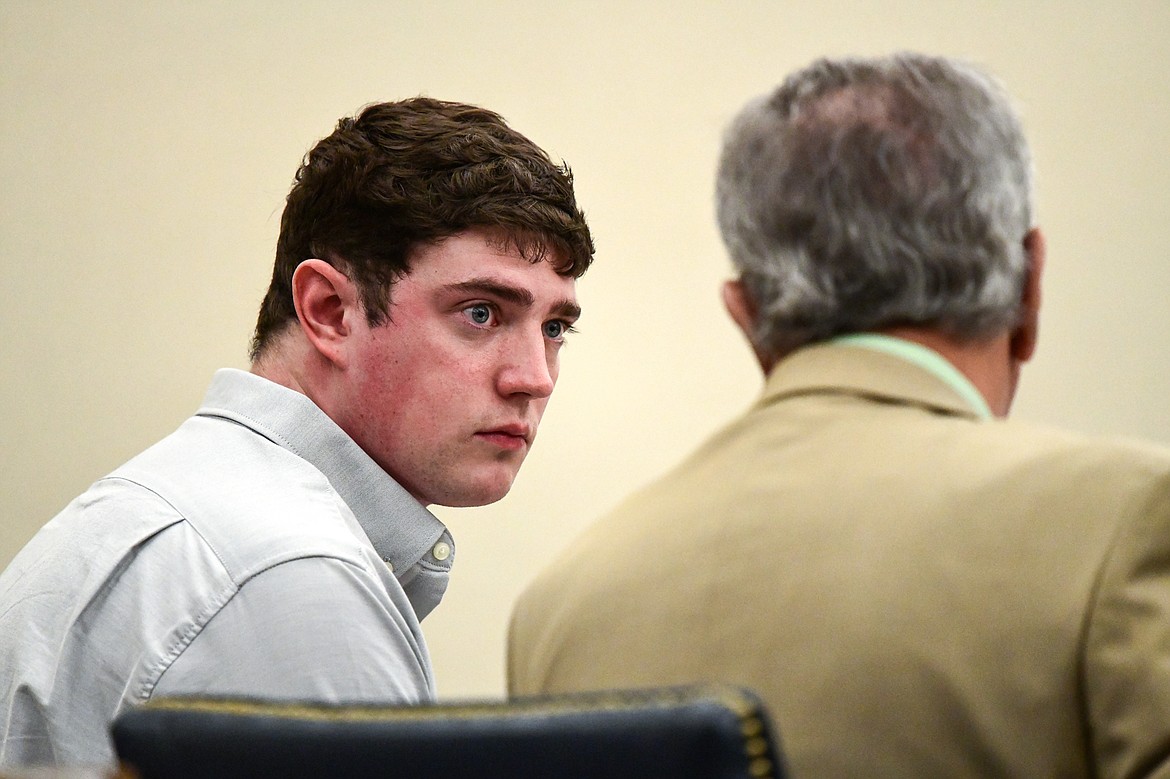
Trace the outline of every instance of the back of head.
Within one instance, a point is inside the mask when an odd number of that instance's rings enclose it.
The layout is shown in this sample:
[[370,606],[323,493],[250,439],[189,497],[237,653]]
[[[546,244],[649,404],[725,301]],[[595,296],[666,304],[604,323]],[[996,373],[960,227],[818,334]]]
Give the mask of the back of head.
[[821,60],[788,78],[773,94],[747,105],[726,133],[717,186],[718,218],[723,237],[758,315],[756,347],[778,357],[800,346],[840,334],[909,325],[932,327],[958,339],[980,339],[1011,327],[1017,318],[1028,263],[1022,242],[1032,223],[1030,156],[1018,117],[1004,92],[991,78],[970,66],[939,58],[907,54],[872,60]]
[[282,217],[272,280],[261,308],[251,349],[254,360],[296,315],[290,290],[294,270],[306,258],[324,259],[347,274],[359,288],[369,321],[376,325],[387,316],[391,282],[409,272],[413,250],[471,228],[486,228],[532,261],[551,260],[559,273],[579,278],[592,262],[593,245],[587,224],[575,201],[571,172],[489,110],[465,104],[420,97],[396,102],[371,104],[354,117],[341,119],[334,132],[310,150],[296,174]]

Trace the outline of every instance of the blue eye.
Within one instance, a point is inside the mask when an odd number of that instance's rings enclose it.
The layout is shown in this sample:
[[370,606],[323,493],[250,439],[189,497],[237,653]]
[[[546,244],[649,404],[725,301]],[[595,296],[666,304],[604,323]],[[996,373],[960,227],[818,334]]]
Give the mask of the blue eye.
[[551,339],[561,339],[567,330],[565,323],[557,320],[553,320],[544,324],[543,328],[545,336]]
[[485,304],[475,304],[464,309],[464,311],[470,321],[478,325],[484,325],[488,324],[492,316],[491,308]]

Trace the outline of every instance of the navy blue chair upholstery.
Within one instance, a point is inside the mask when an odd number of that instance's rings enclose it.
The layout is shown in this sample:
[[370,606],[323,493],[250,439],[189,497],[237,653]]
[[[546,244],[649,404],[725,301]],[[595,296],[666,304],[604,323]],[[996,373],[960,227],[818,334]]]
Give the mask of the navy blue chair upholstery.
[[606,692],[502,701],[382,707],[282,704],[235,700],[167,698],[125,711],[111,726],[116,751],[123,768],[144,779],[194,779],[248,777],[393,777],[397,779],[597,779],[783,779],[780,750],[760,700],[744,689],[713,686]]

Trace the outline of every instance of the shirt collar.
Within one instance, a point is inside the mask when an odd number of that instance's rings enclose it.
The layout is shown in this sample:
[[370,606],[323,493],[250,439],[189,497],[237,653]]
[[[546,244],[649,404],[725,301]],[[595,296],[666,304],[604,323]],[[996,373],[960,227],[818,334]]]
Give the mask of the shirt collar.
[[[243,425],[302,458],[320,470],[353,513],[378,554],[400,578],[425,558],[426,568],[449,570],[454,559],[453,544],[443,524],[380,467],[306,395],[245,371],[223,368],[216,372],[198,415],[224,418]],[[441,538],[447,546],[444,559],[437,560],[431,552]]]
[[789,398],[808,395],[841,394],[871,399],[880,402],[919,407],[931,412],[979,420],[984,418],[981,410],[986,404],[974,404],[951,384],[932,371],[901,355],[852,343],[832,340],[805,346],[786,356],[775,365],[767,378],[759,404],[765,406]]
[[950,362],[937,352],[921,344],[897,337],[873,333],[856,333],[835,337],[831,342],[867,348],[893,355],[918,366],[943,381],[969,404],[980,419],[990,419],[994,416],[984,397],[970,380]]

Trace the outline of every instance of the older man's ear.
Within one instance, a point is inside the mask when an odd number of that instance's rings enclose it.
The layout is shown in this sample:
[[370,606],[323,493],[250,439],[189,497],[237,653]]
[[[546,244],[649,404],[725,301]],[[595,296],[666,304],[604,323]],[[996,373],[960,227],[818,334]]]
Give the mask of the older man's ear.
[[1046,253],[1045,237],[1039,228],[1033,228],[1026,235],[1023,241],[1028,260],[1028,269],[1021,301],[1020,318],[1011,336],[1011,356],[1018,363],[1027,362],[1033,355],[1037,346],[1039,325],[1039,313],[1041,305],[1041,281]]
[[756,327],[758,323],[757,308],[739,278],[725,281],[722,288],[722,296],[724,305],[731,318],[745,336],[764,374],[768,374],[777,361],[775,357],[768,354],[759,347],[756,338]]

